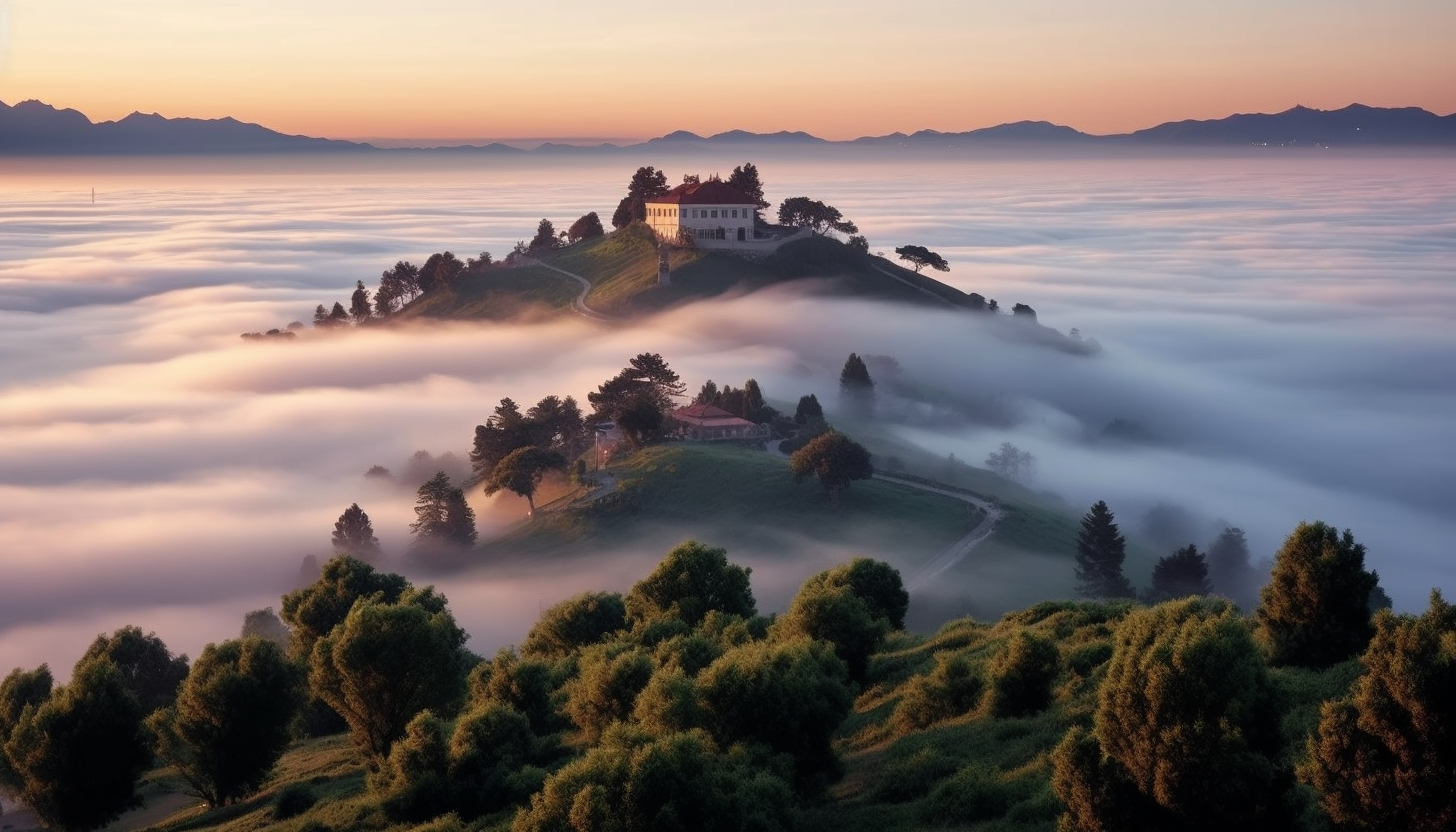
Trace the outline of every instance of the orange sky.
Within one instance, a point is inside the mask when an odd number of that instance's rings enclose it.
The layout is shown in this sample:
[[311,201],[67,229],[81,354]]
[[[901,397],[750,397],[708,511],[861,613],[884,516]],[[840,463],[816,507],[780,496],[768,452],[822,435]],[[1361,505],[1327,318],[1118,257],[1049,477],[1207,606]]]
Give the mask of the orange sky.
[[1180,118],[1215,118],[1239,111],[1279,111],[1295,104],[1334,109],[1356,101],[1379,106],[1420,106],[1444,114],[1456,111],[1456,4],[1448,0],[1283,0],[1277,4],[1237,0],[1192,9],[1164,0],[981,0],[836,0],[740,0],[703,11],[636,0],[557,0],[506,8],[476,0],[416,0],[408,4],[366,0],[261,0],[222,8],[189,0],[0,0],[0,101],[36,98],[107,120],[138,110],[173,116],[234,116],[288,132],[337,137],[648,137],[681,128],[696,131],[802,129],[831,139],[922,129],[965,130],[1021,119],[1046,119],[1095,133],[1122,132]]

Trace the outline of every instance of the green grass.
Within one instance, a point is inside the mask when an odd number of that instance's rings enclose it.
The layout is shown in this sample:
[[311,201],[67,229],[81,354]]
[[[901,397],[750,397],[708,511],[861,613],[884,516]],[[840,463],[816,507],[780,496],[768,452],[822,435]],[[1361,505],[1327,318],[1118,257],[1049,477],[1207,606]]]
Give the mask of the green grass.
[[814,479],[795,484],[784,459],[755,449],[692,443],[671,443],[649,447],[613,462],[609,473],[621,479],[614,494],[597,503],[546,514],[523,524],[506,537],[482,545],[487,552],[559,555],[576,554],[635,543],[665,527],[729,549],[745,547],[769,550],[809,543],[844,546],[866,554],[906,562],[926,560],[968,531],[973,519],[962,501],[877,481],[854,482],[835,507]]
[[534,265],[514,268],[498,268],[465,272],[449,291],[421,297],[395,315],[396,319],[439,318],[482,320],[527,320],[551,317],[569,312],[571,303],[579,290],[577,283],[549,269]]

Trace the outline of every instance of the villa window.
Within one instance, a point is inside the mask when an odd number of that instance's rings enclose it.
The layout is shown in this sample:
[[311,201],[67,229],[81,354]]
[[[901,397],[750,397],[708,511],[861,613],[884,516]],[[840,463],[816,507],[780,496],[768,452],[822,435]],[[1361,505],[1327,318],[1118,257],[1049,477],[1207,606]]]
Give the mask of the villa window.
[[732,218],[738,218],[738,211],[737,209],[733,209],[731,213],[732,213]]

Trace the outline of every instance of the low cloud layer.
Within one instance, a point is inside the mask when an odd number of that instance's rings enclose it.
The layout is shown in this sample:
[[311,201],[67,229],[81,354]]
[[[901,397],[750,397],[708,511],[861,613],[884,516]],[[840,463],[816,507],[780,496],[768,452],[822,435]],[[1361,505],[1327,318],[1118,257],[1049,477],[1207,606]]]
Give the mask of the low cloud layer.
[[[784,405],[811,391],[833,402],[838,369],[848,351],[895,356],[914,383],[1016,414],[1011,427],[956,421],[891,425],[900,440],[976,462],[1005,440],[1035,453],[1040,487],[1079,507],[1106,498],[1127,528],[1156,502],[1176,502],[1207,523],[1222,519],[1247,528],[1256,557],[1270,555],[1301,518],[1352,528],[1400,608],[1418,607],[1432,585],[1456,590],[1456,569],[1441,555],[1456,532],[1451,495],[1456,494],[1456,333],[1456,164],[1443,160],[1290,156],[1247,159],[974,161],[852,166],[758,160],[772,201],[805,193],[838,205],[880,249],[923,243],[951,259],[950,283],[1002,301],[1031,303],[1046,324],[1096,337],[1105,351],[1091,359],[1008,342],[969,316],[810,299],[788,293],[709,303],[632,328],[601,328],[576,319],[534,326],[459,325],[305,338],[295,343],[242,343],[237,334],[303,319],[401,258],[420,262],[433,250],[504,252],[545,214],[562,227],[588,209],[608,214],[631,171],[572,161],[559,167],[309,171],[260,181],[254,175],[100,172],[96,207],[75,179],[20,178],[0,191],[0,340],[0,670],[47,661],[63,673],[96,633],[134,622],[193,655],[207,642],[234,635],[246,610],[279,602],[305,554],[324,554],[334,518],[353,501],[368,510],[388,551],[405,548],[412,491],[362,477],[371,464],[401,469],[413,451],[466,453],[473,429],[504,395],[528,404],[548,394],[584,396],[638,351],[661,352],[693,388],[707,378],[736,385],[751,376]],[[659,551],[622,553],[580,563],[437,579],[482,653],[518,640],[541,607],[589,587],[625,589],[662,555]],[[804,548],[791,564],[748,552],[764,609],[780,609],[798,582],[842,553]],[[1088,441],[1112,419],[1137,420],[1158,441],[1134,446]],[[484,536],[510,522],[519,506],[475,497]]]

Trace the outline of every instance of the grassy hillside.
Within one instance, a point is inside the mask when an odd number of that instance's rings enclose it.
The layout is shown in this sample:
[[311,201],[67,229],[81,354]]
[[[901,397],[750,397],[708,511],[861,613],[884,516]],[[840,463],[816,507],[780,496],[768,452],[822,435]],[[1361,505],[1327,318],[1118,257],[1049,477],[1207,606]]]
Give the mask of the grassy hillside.
[[[619,315],[663,310],[687,301],[734,292],[745,292],[793,281],[816,280],[816,288],[828,294],[858,296],[935,306],[963,306],[970,302],[967,294],[882,259],[857,252],[837,240],[818,236],[788,243],[771,255],[760,258],[747,258],[725,251],[677,251],[671,256],[672,286],[657,286],[658,256],[656,242],[643,229],[631,228],[582,243],[545,257],[547,262],[588,279],[594,286],[586,302],[599,311]],[[906,285],[906,281],[933,293],[935,298]]]
[[402,320],[433,318],[500,320],[542,318],[569,313],[571,303],[579,290],[576,282],[549,269],[533,265],[513,268],[499,268],[465,271],[449,290],[421,296],[392,317]]
[[615,484],[609,494],[593,502],[543,514],[500,539],[483,544],[482,549],[494,554],[567,555],[635,544],[667,531],[680,537],[691,535],[735,551],[743,549],[765,550],[808,543],[845,547],[898,560],[927,559],[967,532],[975,520],[960,500],[881,482],[856,482],[835,507],[814,480],[795,483],[783,458],[759,450],[721,445],[673,443],[649,447],[614,461],[598,477]]

